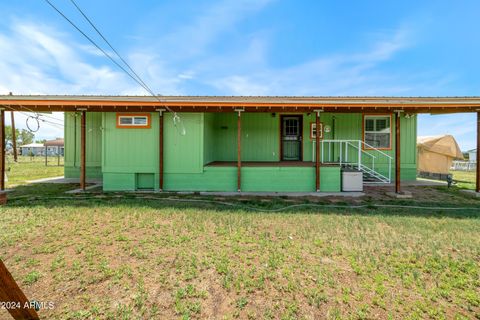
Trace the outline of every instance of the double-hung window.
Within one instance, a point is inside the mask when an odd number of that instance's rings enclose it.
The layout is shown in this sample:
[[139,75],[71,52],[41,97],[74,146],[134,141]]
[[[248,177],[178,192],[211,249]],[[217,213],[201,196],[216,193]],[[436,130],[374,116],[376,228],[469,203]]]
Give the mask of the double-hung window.
[[391,115],[364,115],[364,136],[365,148],[391,149]]

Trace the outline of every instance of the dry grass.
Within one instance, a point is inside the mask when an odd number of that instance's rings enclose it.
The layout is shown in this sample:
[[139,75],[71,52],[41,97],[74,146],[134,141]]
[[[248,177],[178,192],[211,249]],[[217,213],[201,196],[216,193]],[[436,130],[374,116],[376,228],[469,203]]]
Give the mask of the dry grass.
[[48,166],[45,166],[45,158],[40,156],[34,157],[22,156],[18,156],[18,162],[13,162],[13,156],[8,156],[6,160],[6,171],[8,179],[6,185],[7,189],[17,185],[25,184],[29,180],[33,180],[51,177],[63,176],[64,172],[63,161],[63,157],[60,158],[60,166],[58,166],[58,159],[55,157],[48,157]]
[[454,181],[456,181],[458,187],[464,189],[469,189],[474,190],[475,188],[475,184],[476,172],[474,171],[452,171],[450,172],[451,174],[452,172]]
[[[256,213],[208,205],[187,206],[176,203],[114,195],[113,199],[35,201],[31,199],[12,201],[11,205],[1,209],[0,232],[0,255],[29,297],[41,301],[53,301],[56,309],[39,311],[47,319],[201,319],[310,319],[435,318],[474,318],[480,316],[480,227],[479,212],[453,214],[440,210],[435,211],[364,209],[318,209],[292,213]],[[451,197],[465,206],[478,206],[478,200],[465,198],[453,191],[431,189],[430,199],[434,193],[440,198]],[[252,199],[241,203],[274,207],[291,203],[278,199],[272,204]],[[0,317],[8,318],[6,312],[0,310]],[[372,198],[358,200],[368,204]]]
[[[55,304],[54,310],[41,310],[40,315],[45,319],[305,319],[339,319],[408,318],[413,319],[480,318],[480,210],[402,209],[373,207],[375,203],[445,207],[480,207],[480,200],[463,196],[456,188],[412,188],[414,200],[394,200],[385,196],[386,187],[371,187],[364,198],[293,199],[215,199],[267,209],[298,203],[329,205],[368,205],[365,209],[299,208],[294,212],[269,214],[200,203],[184,204],[180,200],[213,200],[194,195],[178,197],[178,201],[164,201],[164,194],[140,199],[131,194],[90,194],[88,200],[79,195],[64,199],[63,191],[77,187],[70,185],[18,186],[9,196],[9,206],[0,208],[0,255],[29,298],[44,302],[51,301]],[[24,184],[26,180],[62,175],[62,167],[43,167],[42,158],[33,163],[11,164],[11,183]],[[10,319],[6,311],[0,309],[0,319]]]

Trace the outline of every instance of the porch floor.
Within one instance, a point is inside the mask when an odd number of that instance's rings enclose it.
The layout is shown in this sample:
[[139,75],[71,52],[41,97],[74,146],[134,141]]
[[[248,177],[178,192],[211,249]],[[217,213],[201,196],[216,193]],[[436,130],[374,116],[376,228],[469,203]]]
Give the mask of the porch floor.
[[[314,167],[316,162],[307,161],[242,161],[241,163],[242,167]],[[211,167],[237,167],[237,161],[212,161],[204,166]],[[338,164],[330,163],[322,163],[321,166],[338,166]]]

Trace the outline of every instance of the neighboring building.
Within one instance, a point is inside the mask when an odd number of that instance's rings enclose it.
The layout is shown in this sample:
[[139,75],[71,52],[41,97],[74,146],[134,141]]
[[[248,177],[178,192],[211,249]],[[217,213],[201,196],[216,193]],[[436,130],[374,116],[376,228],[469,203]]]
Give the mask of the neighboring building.
[[45,149],[44,145],[40,143],[30,143],[32,144],[28,144],[20,146],[20,155],[25,156],[37,156],[44,155]]
[[59,156],[57,155],[63,156],[64,154],[64,139],[60,138],[57,138],[53,140],[49,140],[45,141],[44,146],[45,147],[47,148],[47,152],[49,156]]
[[418,155],[418,171],[421,173],[425,173],[448,174],[454,159],[463,160],[463,155],[455,139],[452,135],[441,135],[437,136],[418,137],[417,141]]
[[477,161],[477,149],[474,149],[467,151],[468,155],[468,160],[469,162],[476,163]]

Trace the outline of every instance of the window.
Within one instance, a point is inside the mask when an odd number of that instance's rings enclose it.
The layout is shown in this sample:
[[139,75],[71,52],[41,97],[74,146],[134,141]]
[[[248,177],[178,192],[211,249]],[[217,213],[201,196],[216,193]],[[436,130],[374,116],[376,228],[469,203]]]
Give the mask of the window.
[[150,128],[151,124],[150,119],[150,114],[117,114],[117,128]]
[[[315,122],[311,122],[310,125],[310,138],[312,139],[316,139],[316,124]],[[323,124],[324,123],[320,122],[320,139],[323,139]]]
[[391,115],[364,115],[364,140],[367,149],[371,147],[381,149],[391,149]]

